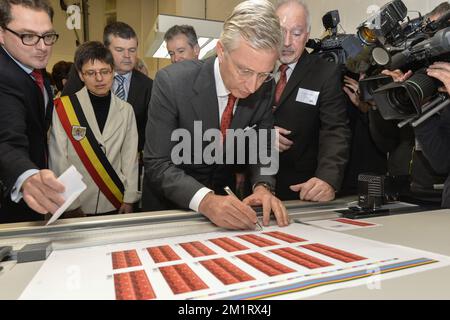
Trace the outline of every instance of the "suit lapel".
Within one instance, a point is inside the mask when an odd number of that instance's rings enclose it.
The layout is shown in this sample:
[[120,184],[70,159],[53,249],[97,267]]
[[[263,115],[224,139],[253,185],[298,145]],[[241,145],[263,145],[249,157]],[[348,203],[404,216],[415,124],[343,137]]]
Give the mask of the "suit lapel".
[[203,124],[203,130],[207,130],[213,128],[219,128],[219,111],[217,93],[214,74],[214,64],[215,58],[210,58],[202,66],[198,76],[194,84],[193,89],[195,93],[191,103],[196,114]]
[[297,89],[300,84],[306,77],[312,67],[312,64],[308,62],[310,62],[310,55],[305,50],[298,62],[284,90],[280,99],[280,103],[277,109],[282,108],[284,101],[292,94],[295,89]]
[[106,143],[117,131],[122,125],[124,121],[121,110],[123,106],[123,102],[118,98],[114,95],[112,95],[111,98],[110,108],[103,132],[102,137]]
[[249,123],[251,119],[256,107],[256,103],[257,99],[255,99],[256,94],[249,97],[251,98],[244,99],[240,99],[233,117],[230,129],[237,129],[241,128],[242,129],[246,127]]
[[133,70],[132,73],[131,77],[129,90],[127,102],[134,106],[136,101],[139,90],[140,90],[139,85],[140,81],[136,81],[136,77],[135,73],[138,71]]

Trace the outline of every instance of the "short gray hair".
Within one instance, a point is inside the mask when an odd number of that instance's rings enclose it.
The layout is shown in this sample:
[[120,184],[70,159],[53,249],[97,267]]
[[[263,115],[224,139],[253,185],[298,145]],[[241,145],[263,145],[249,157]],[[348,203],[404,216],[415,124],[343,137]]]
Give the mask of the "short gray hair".
[[272,3],[266,0],[249,0],[241,3],[235,7],[231,15],[225,21],[220,39],[226,50],[231,51],[236,49],[238,41],[241,38],[248,42],[251,47],[255,49],[274,50],[280,52],[282,45],[282,41],[283,37],[279,21]]
[[311,18],[309,9],[305,2],[301,0],[280,0],[276,2],[275,10],[277,10],[282,6],[286,4],[293,3],[295,3],[303,7],[304,10],[306,15],[307,31],[310,32],[311,30]]
[[171,40],[175,37],[179,35],[185,35],[188,41],[188,43],[193,49],[196,45],[200,45],[198,43],[198,38],[195,30],[193,26],[187,25],[175,25],[165,32],[164,39],[167,42]]

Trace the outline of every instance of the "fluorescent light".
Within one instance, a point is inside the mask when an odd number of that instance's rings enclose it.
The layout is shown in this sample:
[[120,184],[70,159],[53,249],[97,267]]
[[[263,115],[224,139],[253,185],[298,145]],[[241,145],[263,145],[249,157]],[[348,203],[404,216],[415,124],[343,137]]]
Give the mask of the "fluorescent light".
[[201,48],[199,56],[199,59],[203,59],[210,51],[215,49],[216,45],[217,45],[218,39],[210,39],[210,40],[206,45]]

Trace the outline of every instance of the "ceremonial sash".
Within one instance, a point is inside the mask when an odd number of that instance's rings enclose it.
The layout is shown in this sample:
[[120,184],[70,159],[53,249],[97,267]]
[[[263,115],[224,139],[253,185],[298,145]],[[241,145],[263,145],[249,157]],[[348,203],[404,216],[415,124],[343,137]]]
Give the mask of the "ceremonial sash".
[[85,168],[101,191],[105,196],[113,205],[116,209],[120,208],[123,202],[124,192],[124,186],[102,149],[89,126],[81,106],[76,96],[65,96],[55,100],[55,107],[61,123],[67,135]]

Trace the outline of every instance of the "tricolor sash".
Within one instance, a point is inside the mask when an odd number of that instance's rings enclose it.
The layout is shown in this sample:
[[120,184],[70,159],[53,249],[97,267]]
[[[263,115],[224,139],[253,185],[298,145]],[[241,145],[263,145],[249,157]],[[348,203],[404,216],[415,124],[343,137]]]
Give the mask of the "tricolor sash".
[[119,177],[106,156],[90,128],[78,99],[75,95],[61,97],[55,100],[55,107],[61,123],[68,137],[77,153],[85,168],[101,191],[117,210],[120,208],[123,202],[124,194],[124,187]]

